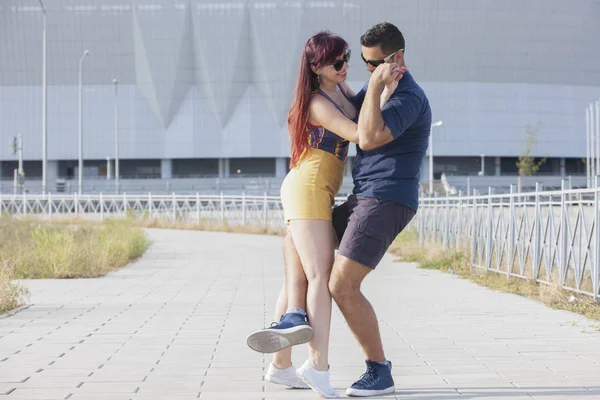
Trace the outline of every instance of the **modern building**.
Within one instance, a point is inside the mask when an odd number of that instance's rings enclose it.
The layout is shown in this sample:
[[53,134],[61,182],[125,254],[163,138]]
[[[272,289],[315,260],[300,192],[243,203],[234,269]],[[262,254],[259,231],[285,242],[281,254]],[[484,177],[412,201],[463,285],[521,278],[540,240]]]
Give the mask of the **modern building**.
[[[540,130],[532,155],[548,158],[538,173],[556,176],[585,174],[586,141],[585,107],[600,96],[600,2],[593,0],[526,0],[522,1],[462,0],[339,0],[319,1],[287,0],[3,0],[0,4],[0,176],[9,186],[18,161],[10,146],[13,136],[23,136],[24,171],[28,184],[37,185],[42,179],[43,137],[46,131],[47,155],[46,180],[50,192],[58,179],[77,180],[80,121],[85,180],[105,179],[114,169],[115,147],[115,108],[117,104],[119,169],[121,179],[228,177],[285,177],[290,149],[285,121],[293,94],[301,50],[309,36],[325,28],[347,38],[353,54],[349,71],[349,85],[358,90],[370,76],[360,58],[359,36],[369,27],[384,20],[397,24],[406,37],[406,64],[430,98],[434,119],[444,123],[433,129],[434,176],[517,175],[515,162],[523,150],[527,124]],[[428,162],[424,162],[421,180],[429,179]],[[46,69],[44,65],[44,15],[46,20]],[[44,69],[46,73],[46,115],[44,119]],[[78,96],[81,71],[81,101]]]

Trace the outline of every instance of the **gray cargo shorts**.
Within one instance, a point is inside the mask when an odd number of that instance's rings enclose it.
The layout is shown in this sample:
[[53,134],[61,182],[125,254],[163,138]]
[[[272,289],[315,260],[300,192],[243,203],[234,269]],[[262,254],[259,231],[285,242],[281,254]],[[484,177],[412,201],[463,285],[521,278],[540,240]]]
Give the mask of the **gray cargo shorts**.
[[345,203],[333,208],[332,222],[339,241],[339,254],[372,269],[377,266],[398,234],[405,228],[416,214],[416,210],[397,203],[372,197],[366,197],[350,195]]

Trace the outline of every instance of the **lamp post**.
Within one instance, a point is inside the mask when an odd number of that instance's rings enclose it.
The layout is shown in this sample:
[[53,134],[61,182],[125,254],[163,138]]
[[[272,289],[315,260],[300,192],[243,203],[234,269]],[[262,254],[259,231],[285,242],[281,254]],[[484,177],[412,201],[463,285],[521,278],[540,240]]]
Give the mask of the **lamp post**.
[[47,184],[47,33],[47,14],[45,6],[42,0],[38,0],[42,9],[43,15],[42,42],[42,194],[46,194]]
[[481,176],[484,176],[485,174],[485,156],[486,155],[482,154],[480,156],[481,163],[480,161],[481,167],[479,175]]
[[80,196],[82,194],[83,174],[83,157],[82,153],[83,145],[82,122],[82,84],[83,72],[82,70],[85,57],[89,54],[89,50],[85,50],[82,56],[79,61],[79,79],[78,102],[78,165],[78,192]]
[[114,142],[115,174],[115,193],[119,193],[119,141],[118,118],[118,80],[113,78],[114,90],[114,132]]
[[595,126],[596,148],[596,171],[595,175],[600,175],[600,100],[596,100],[592,105],[591,114],[594,114],[594,108],[595,110]]
[[438,127],[442,125],[442,121],[441,120],[434,123],[433,122],[430,129],[429,146],[429,194],[431,195],[433,192],[433,139],[432,135],[433,127]]
[[587,186],[589,188],[593,186],[595,181],[594,177],[600,174],[600,100],[592,101],[585,110],[586,126],[586,164]]
[[591,188],[591,154],[590,150],[591,144],[591,134],[590,113],[590,109],[586,107],[586,166],[587,188]]

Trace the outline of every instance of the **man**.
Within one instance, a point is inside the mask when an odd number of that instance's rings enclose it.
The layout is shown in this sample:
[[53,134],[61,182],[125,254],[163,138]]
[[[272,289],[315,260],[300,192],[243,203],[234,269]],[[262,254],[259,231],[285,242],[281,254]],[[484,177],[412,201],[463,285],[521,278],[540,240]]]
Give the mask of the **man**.
[[[334,229],[340,239],[339,252],[334,263],[329,284],[330,291],[366,356],[367,371],[345,392],[350,396],[372,396],[395,392],[390,363],[385,356],[376,315],[370,303],[360,291],[361,282],[378,264],[397,235],[404,229],[414,216],[418,207],[419,171],[427,150],[431,124],[431,111],[427,97],[409,72],[404,72],[395,91],[383,109],[380,108],[380,95],[386,83],[390,83],[405,66],[404,58],[405,44],[403,35],[394,24],[382,23],[371,27],[361,38],[362,58],[372,75],[365,87],[353,98],[360,111],[357,130],[359,141],[353,174],[354,186],[353,193],[344,204],[334,209],[333,218]],[[278,315],[286,311],[279,324],[260,333],[269,335],[274,351],[285,349],[275,354],[266,376],[266,380],[302,388],[301,382],[294,381],[290,346],[305,342],[309,328],[304,311],[305,294],[297,288],[302,287],[304,274],[298,257],[293,255],[293,243],[288,236],[284,242],[286,258],[286,282],[288,289],[295,285],[294,289],[286,294],[283,289],[278,302]]]

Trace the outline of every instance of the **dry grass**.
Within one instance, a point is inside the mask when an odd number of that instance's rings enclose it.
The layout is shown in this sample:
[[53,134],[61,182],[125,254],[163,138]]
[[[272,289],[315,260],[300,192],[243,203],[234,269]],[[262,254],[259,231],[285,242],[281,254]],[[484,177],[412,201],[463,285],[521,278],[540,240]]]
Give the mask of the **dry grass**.
[[390,247],[389,252],[400,257],[402,262],[416,262],[420,263],[420,267],[424,269],[449,269],[453,261],[452,259],[453,255],[445,252],[441,245],[436,244],[428,245],[426,248],[419,245],[418,235],[414,229],[410,229],[402,232]]
[[77,226],[58,225],[42,222],[5,220],[0,225],[0,243],[2,250],[2,259],[13,259],[15,277],[24,279],[31,278],[85,278],[101,276],[138,258],[145,252],[150,243],[143,231],[135,229],[125,222],[110,221],[100,226],[91,226],[84,224]]
[[[284,236],[286,233],[286,227],[274,227],[255,224],[242,225],[238,224],[230,225],[227,221],[221,222],[209,219],[200,219],[199,224],[191,220],[187,220],[179,219],[174,221],[167,218],[151,218],[144,214],[129,212],[126,217],[116,218],[115,220],[125,221],[133,227],[143,228],[164,229],[191,230],[251,234]],[[101,226],[104,222],[97,220],[91,220],[78,217],[66,217],[52,220],[53,224],[58,225],[79,225],[84,224]]]
[[0,260],[0,312],[11,310],[17,307],[25,301],[29,294],[26,288],[12,281],[14,274],[14,265],[6,260]]
[[447,252],[438,244],[428,244],[424,247],[420,246],[418,236],[414,230],[407,230],[400,235],[390,248],[390,252],[400,258],[396,261],[409,262],[419,262],[421,268],[439,270],[443,272],[452,273],[473,281],[478,284],[495,290],[517,294],[542,302],[551,307],[581,314],[591,319],[600,320],[600,306],[587,296],[580,296],[554,285],[541,284],[532,279],[523,279],[512,277],[508,278],[506,275],[479,269],[471,270],[469,263],[469,255],[461,252]]
[[71,224],[55,224],[38,220],[17,220],[9,218],[0,218],[0,310],[10,310],[23,302],[26,291],[11,281],[15,279],[42,278],[87,278],[101,276],[142,256],[151,243],[142,230],[133,227],[126,221],[109,221],[101,225],[83,224],[75,226]]
[[[201,219],[199,223],[189,220],[179,220],[173,221],[168,219],[141,217],[134,217],[130,215],[124,218],[114,219],[117,221],[126,221],[130,226],[140,228],[165,229],[188,230],[193,230],[215,232],[222,232],[252,234],[281,236],[285,236],[286,232],[286,228],[282,227],[273,227],[261,225],[230,225],[226,221],[222,223],[213,220],[205,219]],[[89,225],[102,226],[104,222],[97,220],[90,220],[79,217],[70,218],[52,219],[53,225],[71,225],[75,226],[84,224]]]
[[230,225],[226,222],[222,223],[208,220],[201,220],[199,224],[192,221],[176,221],[156,219],[140,219],[132,221],[132,224],[137,227],[149,228],[168,229],[193,230],[208,231],[254,234],[268,235],[285,236],[285,228],[268,227],[256,225]]

